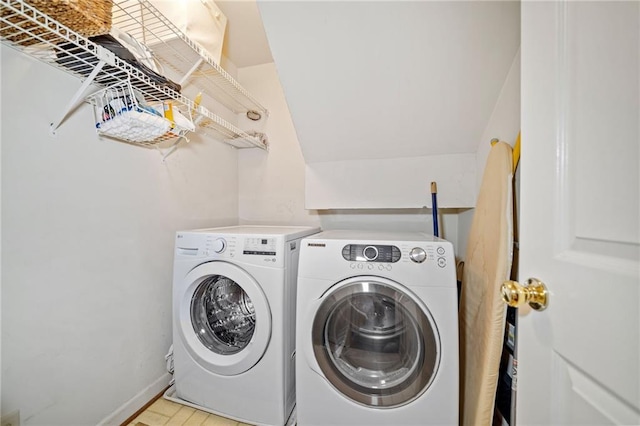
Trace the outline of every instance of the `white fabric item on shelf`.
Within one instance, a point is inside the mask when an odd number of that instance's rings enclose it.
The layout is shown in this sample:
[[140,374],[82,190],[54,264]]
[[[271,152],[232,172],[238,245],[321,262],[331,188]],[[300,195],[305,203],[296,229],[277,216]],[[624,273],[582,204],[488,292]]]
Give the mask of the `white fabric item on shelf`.
[[109,136],[133,142],[150,142],[162,136],[170,130],[171,123],[163,117],[156,116],[143,111],[129,110],[116,113],[118,114],[114,117],[96,124],[100,133]]

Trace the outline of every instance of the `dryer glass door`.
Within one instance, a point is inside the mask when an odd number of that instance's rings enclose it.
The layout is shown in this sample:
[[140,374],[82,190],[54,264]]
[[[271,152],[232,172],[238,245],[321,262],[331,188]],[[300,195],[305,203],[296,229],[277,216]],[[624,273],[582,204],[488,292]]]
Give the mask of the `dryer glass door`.
[[436,327],[428,311],[397,283],[370,280],[372,281],[351,280],[336,286],[324,296],[314,320],[312,335],[314,354],[325,376],[338,391],[357,402],[369,406],[383,408],[404,405],[418,397],[428,388],[436,374],[439,358],[439,340]]

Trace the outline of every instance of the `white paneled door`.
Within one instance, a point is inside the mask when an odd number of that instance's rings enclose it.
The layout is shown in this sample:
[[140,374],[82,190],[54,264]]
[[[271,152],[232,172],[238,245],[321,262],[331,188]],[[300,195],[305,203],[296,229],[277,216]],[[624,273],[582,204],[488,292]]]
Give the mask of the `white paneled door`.
[[550,293],[549,307],[542,312],[520,307],[519,322],[516,419],[518,425],[559,424],[640,424],[640,208],[640,134],[639,100],[640,96],[640,2],[527,1],[522,3],[522,121],[520,279],[536,277],[545,283]]

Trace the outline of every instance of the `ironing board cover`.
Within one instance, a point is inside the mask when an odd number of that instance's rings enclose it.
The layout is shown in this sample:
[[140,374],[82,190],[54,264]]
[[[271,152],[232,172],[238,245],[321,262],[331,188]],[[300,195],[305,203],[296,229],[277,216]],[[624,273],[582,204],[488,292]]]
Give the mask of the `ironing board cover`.
[[486,164],[470,231],[463,273],[460,307],[460,403],[461,425],[491,425],[502,350],[505,323],[506,307],[501,298],[500,288],[503,281],[509,279],[512,260],[513,234],[512,167],[512,148],[508,143],[498,142],[491,148]]

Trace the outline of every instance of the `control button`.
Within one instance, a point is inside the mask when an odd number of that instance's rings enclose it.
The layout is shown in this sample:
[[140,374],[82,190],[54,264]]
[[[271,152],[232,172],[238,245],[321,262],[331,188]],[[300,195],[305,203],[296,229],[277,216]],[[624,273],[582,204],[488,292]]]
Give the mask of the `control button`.
[[385,266],[381,264],[379,264],[378,267],[378,269],[382,271],[383,270],[385,269]]
[[410,258],[413,262],[420,263],[424,262],[425,261],[427,256],[425,250],[421,248],[418,247],[414,248],[410,251]]
[[386,269],[389,271],[393,270],[392,269],[392,265],[386,265]]
[[213,243],[212,247],[214,252],[218,253],[222,253],[225,250],[226,246],[226,241],[222,238],[217,238]]
[[351,269],[355,269],[356,268],[356,264],[355,263],[351,263],[350,266]]
[[357,263],[357,268],[359,269],[363,269],[363,265],[364,264],[360,263],[358,265]]
[[438,266],[442,268],[446,266],[446,259],[443,257],[439,257],[437,261]]
[[378,249],[374,246],[368,246],[364,248],[363,252],[363,256],[369,261],[374,260],[378,257]]
[[438,250],[436,250],[439,255],[443,255],[445,254],[445,250],[444,247],[441,246],[436,249]]
[[375,267],[371,264],[369,264],[367,265],[369,270],[371,270]]

